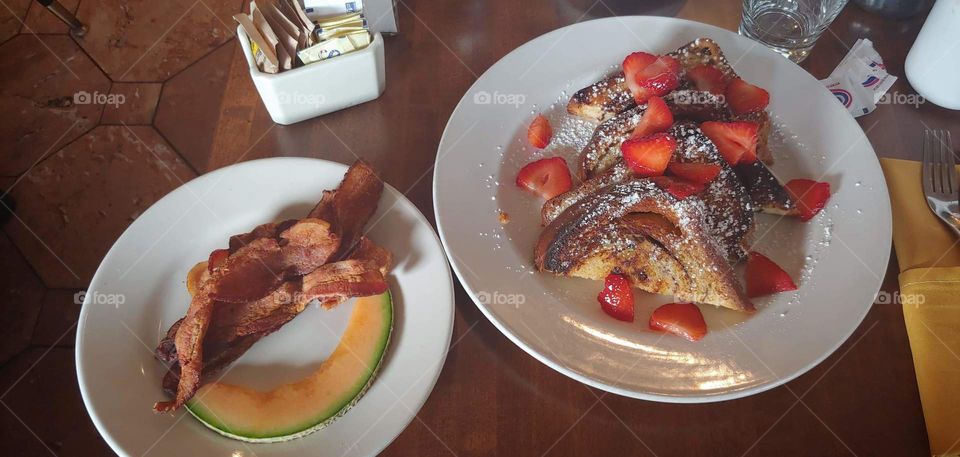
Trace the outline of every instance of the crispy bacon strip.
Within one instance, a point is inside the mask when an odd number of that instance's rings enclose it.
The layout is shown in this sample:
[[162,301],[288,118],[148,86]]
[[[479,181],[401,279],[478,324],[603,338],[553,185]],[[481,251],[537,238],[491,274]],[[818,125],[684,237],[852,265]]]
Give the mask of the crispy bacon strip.
[[323,220],[314,218],[306,218],[296,222],[278,235],[283,244],[281,250],[286,267],[284,272],[289,276],[301,276],[314,270],[328,261],[337,251],[340,246],[340,237],[331,231],[330,223]]
[[191,303],[186,316],[171,327],[156,349],[156,358],[172,364],[164,380],[164,388],[175,395],[175,400],[155,404],[157,412],[174,410],[192,397],[203,382],[238,358],[259,339],[277,330],[298,314],[315,298],[328,308],[351,297],[383,293],[388,288],[384,278],[390,266],[392,255],[362,235],[363,228],[376,209],[384,185],[366,163],[359,161],[350,167],[337,191],[327,191],[307,218],[260,225],[250,232],[231,237],[229,256],[218,255],[218,262],[210,262],[212,270]]
[[329,221],[334,228],[334,232],[340,235],[341,245],[334,259],[339,260],[344,259],[360,240],[363,234],[363,229],[375,211],[383,190],[383,183],[370,166],[363,161],[357,160],[348,170],[336,191],[326,192],[321,200],[308,217],[315,217]]
[[379,267],[374,261],[352,260],[345,260],[325,265],[303,277],[302,293],[307,297],[317,298],[325,308],[330,308],[352,297],[376,295],[386,292],[388,285],[380,271]]
[[240,248],[260,238],[276,238],[278,234],[285,230],[297,222],[296,218],[279,222],[272,222],[259,225],[249,232],[242,234],[232,235],[229,240],[229,253],[235,252]]
[[181,370],[177,392],[174,400],[156,403],[153,408],[157,412],[165,412],[177,409],[190,399],[199,387],[203,364],[202,355],[202,342],[208,327],[213,309],[212,289],[214,286],[209,280],[198,294],[194,296],[186,316],[181,323],[177,331],[175,340],[179,365]]

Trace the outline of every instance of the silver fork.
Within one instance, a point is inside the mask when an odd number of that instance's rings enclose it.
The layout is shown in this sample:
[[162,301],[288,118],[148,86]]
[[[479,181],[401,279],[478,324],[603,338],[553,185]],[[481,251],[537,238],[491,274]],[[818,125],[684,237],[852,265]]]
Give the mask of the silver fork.
[[956,234],[960,237],[960,204],[958,204],[958,191],[960,191],[960,177],[957,173],[950,132],[943,130],[926,130],[924,133],[922,175],[924,193],[930,210],[947,224]]

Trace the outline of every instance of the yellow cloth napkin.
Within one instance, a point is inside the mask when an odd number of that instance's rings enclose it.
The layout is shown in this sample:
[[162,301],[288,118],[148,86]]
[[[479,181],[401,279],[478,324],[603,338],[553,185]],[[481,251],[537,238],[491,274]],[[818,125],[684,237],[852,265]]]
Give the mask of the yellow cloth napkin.
[[893,213],[893,232],[895,249],[900,267],[901,300],[932,454],[936,456],[960,456],[960,245],[957,237],[929,210],[922,192],[920,162],[892,159],[880,159],[889,189]]

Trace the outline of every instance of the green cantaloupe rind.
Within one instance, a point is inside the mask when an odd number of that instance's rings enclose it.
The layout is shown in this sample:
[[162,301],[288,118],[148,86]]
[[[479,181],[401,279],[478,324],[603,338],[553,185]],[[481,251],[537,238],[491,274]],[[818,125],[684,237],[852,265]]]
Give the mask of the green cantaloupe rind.
[[393,311],[392,296],[389,290],[380,296],[383,312],[388,314],[388,324],[384,330],[378,345],[380,355],[369,374],[358,379],[357,384],[351,391],[356,393],[344,396],[343,401],[328,408],[309,421],[286,430],[268,434],[262,434],[250,431],[232,430],[211,410],[203,406],[202,398],[193,398],[185,405],[188,412],[207,427],[226,437],[242,441],[254,443],[271,443],[287,441],[302,437],[324,428],[346,414],[363,396],[376,378],[390,342],[393,328]]

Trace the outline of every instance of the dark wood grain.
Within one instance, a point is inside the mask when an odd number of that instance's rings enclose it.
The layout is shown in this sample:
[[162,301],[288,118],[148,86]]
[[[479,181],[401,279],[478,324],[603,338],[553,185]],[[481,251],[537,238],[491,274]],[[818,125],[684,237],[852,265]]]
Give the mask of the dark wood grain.
[[[784,386],[744,399],[704,405],[661,404],[620,397],[579,384],[538,362],[504,337],[480,312],[458,284],[453,344],[436,388],[409,427],[383,453],[390,456],[756,456],[927,456],[929,452],[909,346],[899,305],[876,304],[853,336],[822,364]],[[311,156],[348,163],[361,155],[382,171],[385,180],[404,193],[432,220],[432,169],[442,131],[457,102],[480,74],[511,50],[544,33],[575,22],[618,14],[659,14],[692,19],[735,30],[739,20],[739,0],[693,0],[668,2],[612,0],[473,0],[453,1],[399,0],[400,35],[386,38],[387,90],[378,100],[290,126],[273,125],[260,101],[236,42],[231,40],[205,57],[228,63],[205,73],[203,65],[191,66],[165,84],[155,125],[199,174],[243,160],[275,156]],[[109,452],[83,414],[75,387],[70,385],[73,359],[65,349],[56,349],[38,371],[66,381],[49,387],[29,376],[13,392],[24,397],[13,402],[20,419],[38,429],[43,446],[20,429],[24,425],[0,408],[4,431],[0,436],[0,455],[105,455]],[[818,79],[827,76],[858,37],[871,38],[893,75],[901,76],[890,92],[914,94],[902,71],[905,56],[924,19],[923,15],[902,21],[883,19],[849,4],[802,65]],[[919,159],[920,135],[924,127],[959,129],[958,114],[927,103],[918,105],[884,104],[871,114],[858,119],[879,156]],[[42,352],[34,347],[4,367],[0,385],[5,391]],[[26,403],[34,390],[37,398],[62,395],[70,413],[50,416]],[[895,258],[885,273],[883,291],[897,291]],[[189,110],[192,102],[205,108],[181,117],[177,110]]]
[[[458,285],[455,342],[435,390],[409,428],[385,451],[385,455],[525,456],[634,455],[669,456],[710,455],[842,456],[847,455],[929,456],[911,357],[899,306],[877,304],[851,339],[826,361],[788,385],[745,399],[705,405],[670,405],[628,399],[586,387],[542,365],[513,344],[488,322]],[[387,90],[378,101],[288,127],[275,127],[254,145],[260,124],[243,124],[238,138],[251,157],[300,154],[350,161],[355,153],[370,159],[385,172],[386,180],[405,193],[430,218],[432,214],[431,169],[442,130],[455,105],[476,77],[512,49],[546,32],[574,22],[614,14],[642,14],[652,11],[698,20],[735,30],[741,5],[736,1],[687,1],[646,8],[655,2],[598,2],[569,0],[525,3],[522,8],[509,1],[400,2],[400,35],[387,39]],[[903,75],[902,63],[923,18],[897,22],[876,17],[850,5],[822,39],[803,66],[818,78],[826,77],[859,36],[872,39],[895,75]],[[917,106],[885,105],[859,120],[880,156],[916,158],[922,127],[957,127],[957,115],[929,104]],[[902,76],[891,91],[909,94],[914,92]],[[895,267],[890,268],[884,288],[897,290]]]

